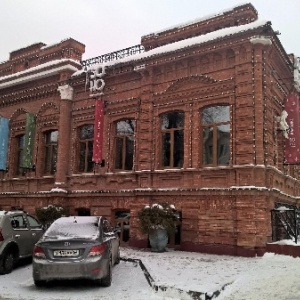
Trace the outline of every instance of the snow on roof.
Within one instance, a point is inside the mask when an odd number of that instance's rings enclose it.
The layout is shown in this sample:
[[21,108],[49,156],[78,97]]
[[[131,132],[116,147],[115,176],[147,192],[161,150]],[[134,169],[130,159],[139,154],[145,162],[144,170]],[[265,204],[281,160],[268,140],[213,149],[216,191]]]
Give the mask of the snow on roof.
[[56,193],[54,192],[61,193],[59,192],[68,193],[68,191],[64,189],[56,187],[54,188],[53,188],[49,191],[51,192],[53,192]]
[[281,211],[289,211],[292,210],[290,211],[294,210],[294,209],[283,206],[279,206],[281,207],[276,208],[276,210]]
[[[62,44],[62,43],[67,41],[69,40],[73,40],[75,41],[73,38],[69,37],[70,38],[66,38],[62,40],[59,42],[54,43],[47,45],[42,46],[41,49],[41,50],[49,48]],[[76,40],[77,43],[83,44],[81,43]]]
[[198,45],[221,38],[254,29],[268,24],[268,21],[264,20],[258,20],[248,24],[232,27],[220,29],[200,36],[190,38],[169,44],[132,56],[129,56],[118,60],[107,62],[103,64],[96,64],[89,67],[85,70],[80,70],[73,74],[73,76],[77,76],[86,71],[93,69],[98,66],[102,65],[109,66],[132,61],[136,61],[140,60],[154,56],[172,52],[193,46]]
[[201,22],[218,17],[224,15],[229,12],[240,7],[252,4],[248,3],[245,2],[245,3],[220,11],[217,13],[211,14],[186,22],[178,24],[177,25],[165,28],[165,29],[150,33],[143,36],[142,35],[142,39],[157,35],[167,31],[178,29],[185,27]]
[[[25,82],[34,80],[55,74],[63,70],[70,70],[75,72],[79,69],[73,65],[74,63],[80,67],[80,62],[72,59],[61,59],[59,60],[55,60],[33,67],[26,70],[9,75],[0,77],[0,89]],[[53,67],[50,69],[42,71],[48,67]]]
[[17,213],[24,213],[24,211],[17,210],[9,211],[4,210],[0,210],[0,216],[7,215],[9,215]]
[[65,62],[71,62],[75,63],[79,66],[80,66],[80,62],[72,59],[58,59],[56,60],[50,61],[28,69],[15,73],[1,77],[0,78],[0,83],[1,81],[5,81],[8,79],[15,77],[19,77],[25,74],[35,72],[50,66],[54,66]]
[[[10,52],[10,56],[12,55],[16,55],[16,53],[21,53],[25,50],[29,50],[31,49],[35,51],[33,52],[36,52],[45,44],[41,42],[38,42],[31,44]],[[21,54],[17,56],[17,58],[21,58],[27,56],[28,54],[28,52]]]

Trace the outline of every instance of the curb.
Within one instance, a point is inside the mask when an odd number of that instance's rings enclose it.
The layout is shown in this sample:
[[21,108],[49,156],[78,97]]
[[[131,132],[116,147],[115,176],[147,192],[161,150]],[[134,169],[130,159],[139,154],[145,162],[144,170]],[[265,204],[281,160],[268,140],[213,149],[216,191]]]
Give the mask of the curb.
[[138,259],[128,258],[121,258],[119,259],[126,262],[130,262],[138,264],[143,272],[148,283],[152,289],[156,292],[160,290],[160,291],[164,292],[167,290],[172,290],[176,291],[180,294],[185,294],[191,297],[191,299],[196,300],[211,300],[218,296],[230,283],[225,284],[221,289],[213,292],[203,293],[204,292],[190,291],[185,291],[181,289],[173,287],[170,287],[162,285],[157,285],[147,269],[143,263],[142,260]]

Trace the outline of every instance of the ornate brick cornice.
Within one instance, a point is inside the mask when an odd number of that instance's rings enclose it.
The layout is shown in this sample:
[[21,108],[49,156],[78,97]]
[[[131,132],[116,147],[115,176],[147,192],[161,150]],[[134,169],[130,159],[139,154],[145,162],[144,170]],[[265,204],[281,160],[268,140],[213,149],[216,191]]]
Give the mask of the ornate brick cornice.
[[0,95],[0,107],[5,107],[18,104],[25,103],[38,98],[43,98],[47,97],[52,96],[57,93],[57,84],[53,83],[49,84],[48,84],[37,86],[33,87],[35,88],[24,89],[19,91],[7,93],[3,95]]
[[216,80],[211,77],[202,75],[196,75],[179,79],[174,82],[165,90],[159,93],[155,93],[154,96],[159,99],[179,97],[190,97],[199,96],[199,90],[201,90],[201,95],[214,94],[219,94],[229,90],[234,90],[234,78],[230,78],[226,80]]
[[[15,111],[14,111],[10,118],[10,121],[13,122],[19,117],[17,116],[23,115],[21,114],[25,114],[28,112],[23,108],[19,108]],[[24,120],[25,122],[25,118],[24,116]]]
[[51,115],[47,116],[42,116],[38,118],[37,122],[37,126],[40,128],[42,128],[54,126],[58,126],[59,117],[58,115],[52,116],[54,115],[49,116]]
[[221,82],[221,81],[213,79],[214,78],[204,75],[193,75],[193,76],[182,78],[179,79],[174,82],[167,88],[165,92],[175,92],[181,89],[185,86],[190,89],[191,87],[196,86],[198,87],[200,83],[205,84],[212,84],[216,83]]
[[45,112],[50,109],[51,110],[56,114],[59,114],[59,109],[55,103],[51,102],[46,102],[48,103],[44,103],[39,110],[37,114],[37,116],[41,116],[44,115]]
[[86,122],[94,121],[94,114],[87,114],[89,115],[84,115],[78,116],[74,118],[74,127],[79,126],[76,124],[84,122],[88,121]]

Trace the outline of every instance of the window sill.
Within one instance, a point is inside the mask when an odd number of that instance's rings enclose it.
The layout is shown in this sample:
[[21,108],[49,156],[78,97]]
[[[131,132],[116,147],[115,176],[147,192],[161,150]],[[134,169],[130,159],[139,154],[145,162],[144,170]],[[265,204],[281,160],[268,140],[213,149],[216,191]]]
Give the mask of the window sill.
[[72,174],[71,177],[75,177],[86,176],[91,176],[98,175],[93,173],[95,172],[90,172],[88,173],[80,173]]
[[163,169],[156,169],[155,172],[166,172],[170,171],[175,172],[173,171],[178,172],[185,170],[184,168],[165,168]]

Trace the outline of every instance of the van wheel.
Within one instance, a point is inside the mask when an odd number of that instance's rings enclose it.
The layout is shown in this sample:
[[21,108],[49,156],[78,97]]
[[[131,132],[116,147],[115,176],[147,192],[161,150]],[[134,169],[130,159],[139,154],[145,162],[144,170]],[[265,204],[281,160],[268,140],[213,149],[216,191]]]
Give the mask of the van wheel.
[[8,252],[6,253],[5,253],[0,261],[0,274],[7,274],[12,272],[14,265],[14,255],[12,253]]

